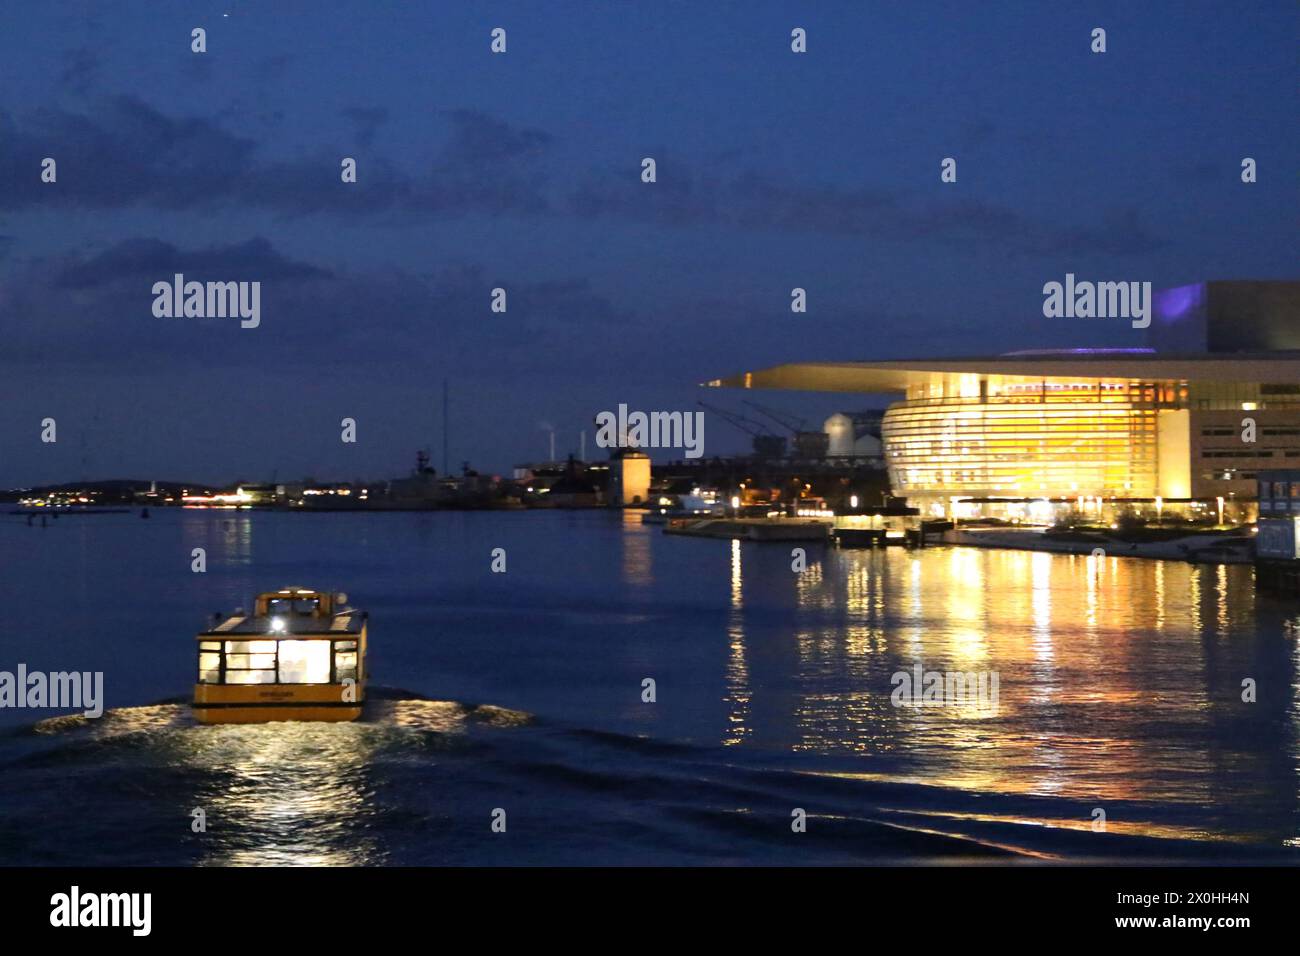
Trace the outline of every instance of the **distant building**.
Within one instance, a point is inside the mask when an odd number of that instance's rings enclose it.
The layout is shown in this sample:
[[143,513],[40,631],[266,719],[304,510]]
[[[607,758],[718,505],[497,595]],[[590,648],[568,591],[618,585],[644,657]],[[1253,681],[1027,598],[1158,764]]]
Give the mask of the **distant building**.
[[892,490],[929,515],[1049,519],[1067,509],[1174,508],[1203,512],[1220,497],[1253,500],[1258,470],[1300,465],[1300,282],[1207,282],[1156,293],[1145,347],[1114,349],[1090,348],[1020,352],[991,357],[904,361],[795,363],[713,381],[713,386],[901,394],[886,412],[881,429]]
[[619,449],[612,454],[610,459],[609,500],[610,505],[616,507],[643,504],[649,501],[651,474],[651,461],[646,453],[633,449]]
[[882,416],[879,412],[866,413],[836,413],[826,419],[823,429],[828,438],[826,457],[875,460],[882,456],[883,444],[880,433]]

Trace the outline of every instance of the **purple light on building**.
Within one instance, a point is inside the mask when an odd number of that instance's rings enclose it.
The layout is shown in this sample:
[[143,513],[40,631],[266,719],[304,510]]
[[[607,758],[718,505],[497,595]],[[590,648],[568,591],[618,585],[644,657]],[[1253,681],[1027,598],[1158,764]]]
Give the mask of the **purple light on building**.
[[1207,288],[1205,283],[1197,283],[1158,291],[1152,295],[1152,323],[1147,332],[1147,340],[1160,351],[1197,352],[1205,350],[1207,344],[1206,335],[1206,316]]

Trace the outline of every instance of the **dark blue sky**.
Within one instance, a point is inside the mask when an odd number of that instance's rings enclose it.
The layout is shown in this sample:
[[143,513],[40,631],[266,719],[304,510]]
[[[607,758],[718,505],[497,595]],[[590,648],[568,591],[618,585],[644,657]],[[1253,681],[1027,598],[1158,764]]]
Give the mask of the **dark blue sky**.
[[[496,472],[544,454],[549,423],[563,452],[603,408],[693,409],[699,381],[780,361],[978,354],[1052,345],[1133,343],[1140,334],[1126,323],[1043,318],[1042,284],[1065,277],[1150,281],[1159,287],[1205,279],[1296,277],[1297,44],[1300,10],[1294,3],[518,3],[420,2],[12,3],[0,15],[0,485],[118,476],[202,479],[385,476],[404,473],[421,444],[440,452],[441,380],[451,381],[451,455]],[[178,270],[195,279],[262,281],[262,327],[241,331],[237,321],[154,318],[150,286]],[[819,418],[861,399],[771,393],[759,399]],[[744,451],[746,437],[710,416],[705,453]],[[358,159],[359,183],[340,183],[341,157]],[[793,286],[808,289],[808,314],[788,311]],[[489,312],[491,287],[508,289],[509,312]],[[358,420],[358,444],[338,441],[343,416]],[[508,53],[490,54],[489,30],[508,30]],[[639,182],[643,156],[658,159],[658,183]],[[43,417],[58,420],[58,444],[38,441]],[[207,28],[208,53],[190,53],[190,30]],[[792,27],[808,30],[808,54],[790,52]],[[958,183],[940,183],[939,162],[957,158]],[[58,160],[58,183],[39,182],[43,157]],[[1258,160],[1259,182],[1239,182],[1244,156]],[[1090,30],[1106,28],[1108,52],[1090,53]],[[740,395],[715,392],[704,397],[738,409]]]

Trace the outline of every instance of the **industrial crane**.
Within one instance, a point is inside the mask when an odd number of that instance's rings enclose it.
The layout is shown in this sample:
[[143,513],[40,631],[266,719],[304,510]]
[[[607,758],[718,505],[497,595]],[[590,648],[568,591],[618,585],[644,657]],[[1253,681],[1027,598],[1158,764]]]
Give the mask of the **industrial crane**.
[[790,431],[793,437],[797,457],[802,459],[819,460],[826,458],[829,450],[829,437],[824,431],[807,429],[805,421],[768,408],[752,401],[744,400],[745,404]]
[[739,414],[708,404],[701,400],[697,405],[718,415],[735,427],[745,432],[751,436],[754,457],[760,459],[784,458],[786,453],[786,438],[772,433],[770,427]]

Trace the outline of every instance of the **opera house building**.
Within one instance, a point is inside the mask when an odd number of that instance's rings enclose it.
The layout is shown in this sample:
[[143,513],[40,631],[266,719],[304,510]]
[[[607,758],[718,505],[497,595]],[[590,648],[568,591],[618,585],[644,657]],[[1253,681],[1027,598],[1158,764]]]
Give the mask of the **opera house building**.
[[1238,520],[1253,518],[1257,470],[1300,467],[1300,282],[1213,281],[1156,292],[1142,347],[1026,351],[981,358],[790,363],[710,382],[715,387],[896,394],[884,416],[881,435],[892,490],[927,515],[1046,521],[1069,509],[1099,513],[1177,511],[1199,513],[1228,506]]

